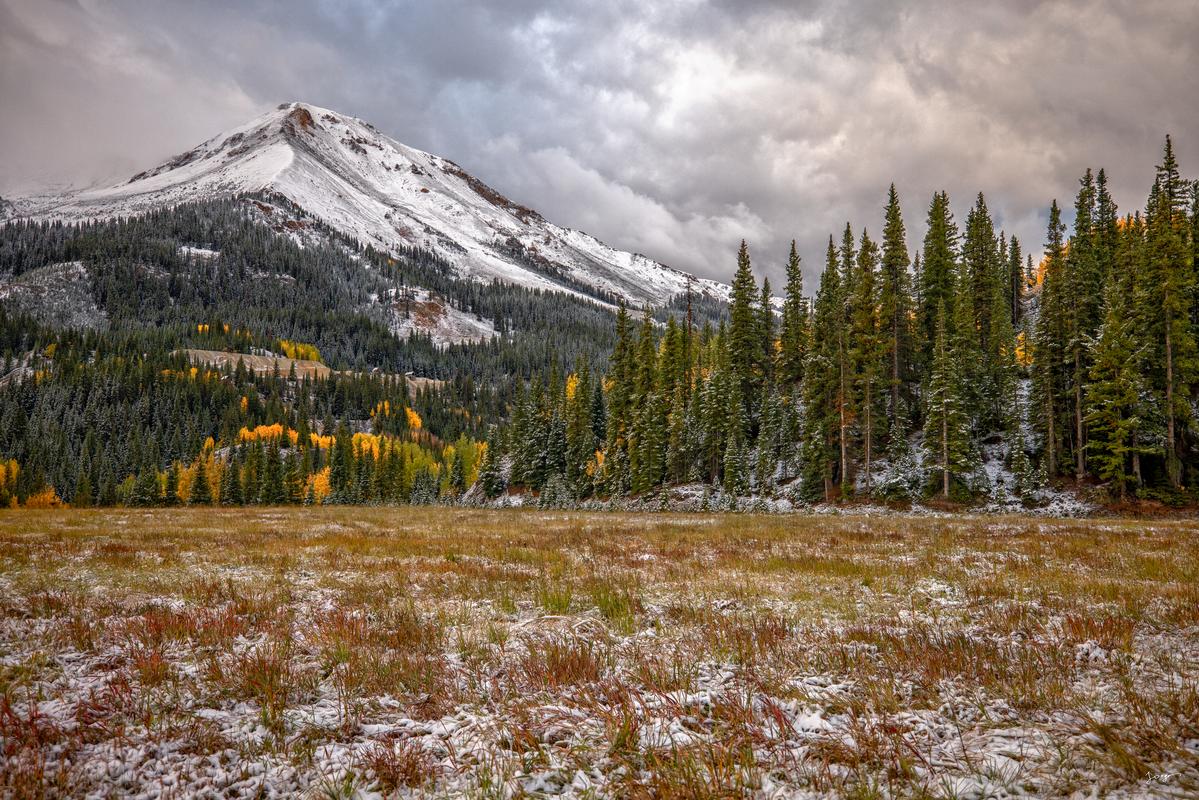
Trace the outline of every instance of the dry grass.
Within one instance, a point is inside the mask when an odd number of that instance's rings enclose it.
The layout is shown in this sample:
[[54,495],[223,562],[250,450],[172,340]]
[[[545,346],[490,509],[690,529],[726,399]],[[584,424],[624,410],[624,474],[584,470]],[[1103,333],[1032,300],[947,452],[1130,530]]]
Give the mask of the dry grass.
[[588,514],[442,509],[319,509],[2,512],[0,525],[0,796],[219,795],[490,797],[554,794],[582,797],[969,796],[1104,794],[1195,797],[1199,781],[1199,523],[1180,521]]

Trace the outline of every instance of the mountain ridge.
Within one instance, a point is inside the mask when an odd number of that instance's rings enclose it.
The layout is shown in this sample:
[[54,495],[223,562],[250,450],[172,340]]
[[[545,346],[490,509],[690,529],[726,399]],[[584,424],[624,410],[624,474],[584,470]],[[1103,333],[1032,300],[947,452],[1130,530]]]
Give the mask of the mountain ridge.
[[727,285],[699,278],[640,255],[617,250],[586,233],[551,223],[539,212],[508,198],[448,159],[410,147],[382,134],[371,123],[307,103],[291,102],[219,134],[185,152],[113,186],[13,200],[9,216],[72,220],[125,216],[179,203],[261,191],[276,192],[338,231],[384,251],[413,246],[425,248],[444,258],[460,275],[484,281],[498,280],[533,289],[567,292],[604,300],[619,296],[636,305],[662,306],[691,287],[698,295],[727,300]]

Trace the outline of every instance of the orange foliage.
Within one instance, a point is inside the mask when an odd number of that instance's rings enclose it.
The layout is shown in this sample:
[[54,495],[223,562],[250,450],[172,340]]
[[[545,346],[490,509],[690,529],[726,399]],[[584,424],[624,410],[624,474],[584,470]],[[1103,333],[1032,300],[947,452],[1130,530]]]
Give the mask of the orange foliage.
[[352,441],[352,448],[355,453],[362,454],[369,451],[375,459],[378,459],[382,442],[382,437],[374,434],[358,432],[353,434]]
[[1017,334],[1016,341],[1016,349],[1015,353],[1017,361],[1021,366],[1026,367],[1030,366],[1033,362],[1033,357],[1028,345],[1025,332],[1021,331]]
[[52,487],[49,487],[28,497],[25,503],[25,507],[33,509],[46,508],[55,508],[62,507],[63,503]]
[[419,414],[413,409],[407,406],[405,409],[409,429],[416,431],[419,431],[422,427],[422,420]]
[[279,348],[286,357],[296,360],[304,360],[321,361],[321,356],[318,348],[314,345],[306,343],[287,340],[279,340]]
[[308,476],[304,492],[305,497],[310,489],[317,503],[323,503],[331,491],[330,478],[330,467],[326,466],[319,471]]
[[238,438],[240,442],[281,440],[285,436],[292,447],[298,443],[299,433],[293,429],[285,428],[280,422],[269,425],[259,425],[252,429],[243,426],[239,431]]

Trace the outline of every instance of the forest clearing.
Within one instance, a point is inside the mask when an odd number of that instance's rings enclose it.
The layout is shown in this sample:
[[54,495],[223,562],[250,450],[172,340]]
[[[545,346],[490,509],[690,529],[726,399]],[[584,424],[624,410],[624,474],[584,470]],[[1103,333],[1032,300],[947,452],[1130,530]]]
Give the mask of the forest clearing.
[[1018,795],[1196,796],[1199,783],[1199,522],[1183,520],[1051,520],[1020,517],[635,514],[420,508],[16,510],[0,514],[0,796],[311,797],[797,797],[1002,797]]

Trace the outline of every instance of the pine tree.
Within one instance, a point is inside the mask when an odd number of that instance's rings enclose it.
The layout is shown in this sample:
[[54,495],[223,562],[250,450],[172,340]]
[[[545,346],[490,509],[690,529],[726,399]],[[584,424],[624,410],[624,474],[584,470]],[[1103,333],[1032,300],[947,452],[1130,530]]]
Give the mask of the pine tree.
[[302,483],[303,478],[300,468],[300,460],[294,452],[289,452],[284,461],[282,480],[282,502],[290,504],[298,503],[301,499]]
[[493,430],[490,435],[479,470],[478,481],[486,497],[491,498],[497,497],[506,491],[507,487],[502,470],[502,455],[497,444],[499,439],[497,433]]
[[1062,366],[1066,359],[1064,344],[1067,336],[1064,277],[1064,226],[1061,222],[1060,210],[1055,199],[1051,206],[1044,262],[1045,269],[1041,289],[1034,348],[1033,379],[1036,414],[1044,443],[1046,471],[1050,480],[1057,475],[1061,445],[1059,417],[1064,407],[1062,400],[1063,386]]
[[211,505],[213,501],[206,463],[206,453],[202,452],[196,462],[195,471],[191,484],[188,500],[189,505]]
[[1138,446],[1138,432],[1141,425],[1141,406],[1145,392],[1140,371],[1140,351],[1136,344],[1135,319],[1130,312],[1130,299],[1118,280],[1111,280],[1106,294],[1104,319],[1097,339],[1093,341],[1091,349],[1093,361],[1088,377],[1086,422],[1090,425],[1091,437],[1087,447],[1099,478],[1109,483],[1113,495],[1124,502],[1128,484],[1136,479],[1131,458],[1134,452],[1149,452]]
[[1156,338],[1156,350],[1161,356],[1153,361],[1163,367],[1155,377],[1153,389],[1161,395],[1166,424],[1164,453],[1167,477],[1172,488],[1182,486],[1182,457],[1183,437],[1179,434],[1191,421],[1191,394],[1199,380],[1199,362],[1192,310],[1195,302],[1196,281],[1192,250],[1189,243],[1190,227],[1185,212],[1189,186],[1180,179],[1170,137],[1167,137],[1163,156],[1149,199],[1146,232],[1146,296],[1145,323]]
[[796,392],[803,378],[803,372],[809,344],[809,317],[807,301],[803,294],[803,278],[800,258],[797,252],[796,242],[792,240],[786,268],[786,280],[780,338],[779,369],[779,384],[789,393]]
[[131,506],[140,507],[148,507],[160,505],[161,500],[156,470],[151,467],[143,469],[137,473],[128,501]]
[[180,475],[177,463],[172,462],[166,474],[163,504],[168,507],[180,506],[181,500],[178,493],[178,488]]
[[894,425],[901,411],[901,406],[907,399],[907,384],[910,380],[912,353],[912,332],[910,326],[912,310],[911,287],[905,229],[895,185],[891,183],[885,214],[879,293],[879,333],[883,343],[889,381],[889,396],[887,410],[888,430]]
[[220,504],[226,506],[239,506],[244,502],[239,473],[239,464],[237,459],[231,457],[223,472],[220,493]]
[[855,395],[853,402],[861,438],[865,491],[868,497],[872,492],[872,470],[878,426],[880,399],[879,387],[883,380],[886,343],[880,335],[878,279],[878,248],[863,230],[859,249],[853,295],[850,299],[851,317],[850,321],[849,352]]
[[1073,423],[1070,436],[1075,465],[1075,480],[1081,482],[1086,474],[1086,450],[1085,413],[1083,396],[1089,362],[1087,343],[1094,336],[1098,323],[1102,291],[1098,264],[1095,253],[1095,237],[1093,220],[1095,207],[1095,190],[1092,172],[1088,169],[1081,180],[1075,206],[1075,222],[1064,262],[1065,269],[1063,282],[1066,335],[1065,354],[1068,360],[1067,389],[1073,400]]
[[1022,320],[1022,312],[1021,303],[1025,282],[1023,254],[1020,243],[1016,236],[1012,236],[1009,241],[1008,256],[1008,279],[1006,289],[1007,299],[1011,322],[1013,327],[1019,326]]
[[[88,508],[95,505],[95,501],[94,492],[90,476],[87,470],[81,469],[78,474],[77,480],[74,492],[72,496],[71,505],[76,508]],[[0,507],[4,507],[3,497],[0,497]]]
[[[955,254],[959,234],[951,212],[947,194],[943,191],[935,194],[930,204],[927,219],[927,226],[920,263],[918,329],[922,352],[930,353],[936,337],[937,318],[940,308],[944,308],[947,320],[954,319],[954,307],[956,258]],[[927,370],[929,363],[928,355],[923,355],[921,362],[922,372]]]
[[926,394],[925,436],[941,474],[942,497],[949,498],[952,476],[964,474],[971,466],[969,421],[962,402],[961,365],[957,355],[950,350],[944,306],[938,308],[937,329],[929,382]]
[[830,501],[837,474],[837,434],[839,423],[837,399],[840,382],[839,344],[842,338],[841,285],[837,251],[831,236],[827,248],[826,262],[814,308],[812,343],[804,369],[803,398],[803,434],[800,458],[801,498],[807,502]]
[[283,469],[278,439],[273,439],[266,445],[262,473],[262,480],[258,498],[258,502],[265,505],[278,505],[284,501]]
[[730,291],[728,336],[729,340],[730,362],[744,408],[752,410],[757,399],[763,355],[761,319],[754,311],[760,296],[752,273],[747,245],[743,239],[738,253],[737,268]]
[[564,390],[566,429],[565,433],[567,450],[565,479],[575,497],[583,497],[590,493],[591,476],[587,472],[588,465],[593,458],[597,445],[592,416],[592,392],[590,370],[586,359],[580,358],[576,364],[575,372],[568,377]]

